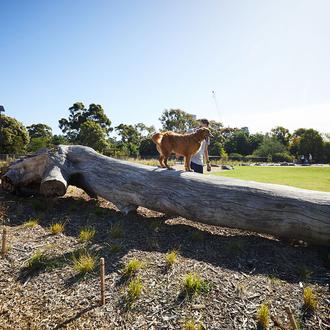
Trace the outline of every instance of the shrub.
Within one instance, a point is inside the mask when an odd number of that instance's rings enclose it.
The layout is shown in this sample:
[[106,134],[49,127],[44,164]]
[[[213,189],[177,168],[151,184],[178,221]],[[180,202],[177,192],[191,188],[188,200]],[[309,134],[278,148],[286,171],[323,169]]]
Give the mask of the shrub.
[[89,227],[85,227],[80,230],[79,237],[79,241],[82,242],[86,242],[91,240],[94,236],[96,232],[94,228]]
[[63,232],[64,230],[64,224],[60,223],[55,223],[50,226],[50,230],[51,234],[56,235]]
[[76,271],[81,274],[85,274],[89,272],[93,271],[96,265],[96,260],[95,256],[94,256],[88,252],[81,252],[77,259],[74,255],[73,258],[73,266]]
[[137,273],[139,269],[140,270],[142,268],[143,264],[141,261],[135,258],[134,258],[130,260],[125,264],[125,265],[123,269],[123,275],[127,277],[130,277]]
[[237,153],[230,153],[229,156],[230,159],[236,159],[240,160],[241,159],[245,157],[241,154]]
[[268,328],[270,321],[270,313],[269,308],[267,304],[261,304],[257,312],[257,320],[259,325],[264,329]]
[[303,292],[304,306],[306,309],[313,312],[317,307],[317,299],[311,287],[306,287]]
[[272,160],[275,162],[292,162],[293,160],[293,158],[289,153],[285,152],[278,152],[280,153],[276,153],[272,156]]
[[35,218],[32,218],[28,220],[22,225],[27,228],[32,228],[38,225],[39,220]]
[[178,252],[176,250],[172,250],[172,251],[167,253],[165,257],[166,265],[169,267],[173,266],[177,261]]

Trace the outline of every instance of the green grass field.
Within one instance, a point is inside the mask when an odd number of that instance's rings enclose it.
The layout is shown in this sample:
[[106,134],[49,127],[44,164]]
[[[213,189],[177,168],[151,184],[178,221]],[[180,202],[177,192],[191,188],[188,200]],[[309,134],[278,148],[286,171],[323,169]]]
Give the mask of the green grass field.
[[238,166],[232,171],[224,171],[211,173],[216,175],[241,179],[269,183],[273,183],[292,186],[305,189],[316,190],[330,192],[330,167],[270,167]]

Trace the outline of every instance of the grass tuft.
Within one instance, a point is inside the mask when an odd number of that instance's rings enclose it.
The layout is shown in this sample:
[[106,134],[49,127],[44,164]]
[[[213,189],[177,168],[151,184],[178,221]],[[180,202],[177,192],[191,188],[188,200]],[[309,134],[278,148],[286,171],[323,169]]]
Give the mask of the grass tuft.
[[142,292],[143,286],[140,276],[136,278],[131,280],[128,285],[127,292],[126,301],[128,305],[132,305],[140,296]]
[[177,262],[178,252],[175,250],[171,250],[173,251],[169,252],[165,255],[165,259],[167,267],[171,267]]
[[117,244],[112,244],[112,246],[110,248],[110,252],[113,253],[117,253],[121,250],[121,246]]
[[116,223],[112,225],[110,231],[110,237],[114,239],[117,239],[122,238],[123,234],[123,229],[121,224],[120,223]]
[[313,312],[316,310],[318,303],[317,298],[312,289],[313,288],[307,287],[303,290],[304,307],[308,310],[312,312]]
[[183,325],[183,329],[186,330],[202,330],[206,328],[200,323],[195,324],[197,323],[194,320],[190,319],[186,321],[185,322]]
[[83,243],[84,242],[90,241],[95,235],[96,232],[94,228],[89,227],[85,227],[81,229],[79,235],[79,242]]
[[40,250],[36,250],[31,257],[27,260],[27,264],[26,268],[30,270],[31,271],[36,271],[45,268],[46,265],[48,260],[46,255]]
[[76,271],[81,274],[85,274],[93,271],[96,265],[96,257],[88,252],[84,251],[86,252],[81,252],[77,259],[74,255],[73,260],[73,266]]
[[27,228],[32,228],[37,226],[39,221],[39,220],[35,218],[32,218],[28,220],[22,225]]
[[131,277],[134,275],[142,268],[143,264],[141,261],[135,258],[129,260],[125,265],[123,269],[123,275],[126,277]]
[[269,308],[267,304],[261,304],[257,312],[257,320],[260,327],[264,329],[267,329],[269,325],[270,321],[270,313]]
[[56,235],[63,232],[64,230],[64,224],[60,223],[55,223],[50,226],[50,231],[52,235]]
[[183,283],[184,288],[185,292],[188,297],[191,297],[198,294],[203,293],[209,292],[211,287],[209,282],[206,281],[201,279],[196,273],[189,273],[184,276]]

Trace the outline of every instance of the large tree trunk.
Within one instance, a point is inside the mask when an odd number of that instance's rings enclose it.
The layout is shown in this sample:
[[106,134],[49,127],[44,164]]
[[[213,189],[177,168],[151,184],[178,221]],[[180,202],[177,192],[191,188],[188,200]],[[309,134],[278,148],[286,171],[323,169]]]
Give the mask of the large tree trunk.
[[41,193],[46,196],[61,196],[65,194],[68,185],[74,185],[83,189],[92,196],[100,196],[114,203],[123,212],[133,211],[139,206],[170,214],[179,215],[189,219],[209,224],[243,229],[270,234],[280,237],[299,239],[309,242],[324,245],[330,245],[330,193],[311,191],[284,186],[212,176],[204,176],[199,174],[162,169],[119,160],[98,154],[93,149],[81,146],[59,146],[55,151],[45,150],[12,164],[2,179],[2,186],[5,190],[21,192],[27,194]]

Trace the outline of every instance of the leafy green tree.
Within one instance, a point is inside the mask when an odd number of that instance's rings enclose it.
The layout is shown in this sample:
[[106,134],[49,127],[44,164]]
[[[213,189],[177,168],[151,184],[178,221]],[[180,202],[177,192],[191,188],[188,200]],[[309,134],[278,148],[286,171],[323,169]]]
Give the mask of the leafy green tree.
[[268,135],[266,135],[263,141],[258,148],[254,151],[253,155],[257,157],[266,157],[270,159],[276,154],[282,153],[286,153],[286,149],[284,145],[275,138]]
[[4,154],[8,153],[19,154],[24,153],[29,142],[29,136],[27,130],[23,124],[15,119],[11,117],[5,115],[1,115],[0,120],[0,153]]
[[29,126],[27,126],[27,128],[30,138],[45,138],[50,140],[52,137],[52,128],[45,124],[39,123],[37,124],[33,124]]
[[225,151],[229,154],[237,153],[243,155],[248,155],[250,152],[250,148],[248,136],[245,130],[239,130],[234,132],[233,133],[225,142],[224,145]]
[[314,161],[319,162],[323,160],[323,141],[322,137],[319,132],[313,129],[306,129],[304,133],[301,136],[299,142],[298,149],[298,153],[301,155],[306,155],[306,156],[310,154],[312,155]]
[[154,142],[149,138],[145,138],[141,140],[139,147],[139,153],[141,157],[156,157],[159,155]]
[[254,134],[250,134],[248,138],[250,151],[248,152],[252,154],[262,143],[264,139],[264,135],[260,133],[256,133]]
[[188,113],[182,110],[178,109],[165,109],[159,119],[162,125],[162,129],[165,131],[172,131],[182,133],[184,133],[193,128],[199,125],[194,115]]
[[330,163],[330,142],[326,141],[325,143],[324,141],[323,150],[323,161],[326,163]]
[[56,145],[54,146],[62,144],[64,145],[69,144],[69,142],[65,136],[63,135],[53,135],[52,139],[51,140],[51,145]]
[[52,137],[52,129],[48,125],[40,123],[36,124],[33,124],[27,127],[28,132],[30,137],[30,142],[27,148],[29,152],[34,152],[42,148],[45,148],[50,146]]
[[97,122],[91,120],[87,120],[81,125],[80,130],[80,131],[77,138],[78,142],[82,145],[88,146],[96,150],[96,151],[103,152],[107,147],[108,149],[108,143],[106,137],[106,133],[105,129],[100,126]]
[[27,149],[30,152],[35,152],[42,148],[46,148],[50,146],[50,141],[48,138],[42,137],[36,137],[30,139],[30,143],[28,144]]
[[288,147],[290,141],[291,135],[288,129],[285,128],[280,126],[278,126],[272,129],[270,135],[276,139],[285,146]]
[[138,155],[139,146],[142,136],[135,126],[131,125],[123,124],[119,124],[115,129],[120,137],[121,137],[121,140],[119,145],[120,149],[125,150],[129,155],[136,156]]
[[112,130],[110,120],[105,113],[101,105],[90,104],[87,110],[82,102],[76,102],[69,109],[70,114],[68,119],[63,118],[59,120],[59,126],[62,131],[70,142],[76,142],[82,125],[87,121],[92,121],[97,123],[104,131],[107,136]]

